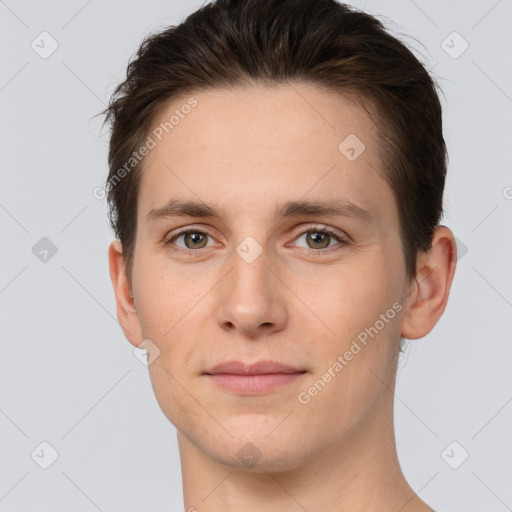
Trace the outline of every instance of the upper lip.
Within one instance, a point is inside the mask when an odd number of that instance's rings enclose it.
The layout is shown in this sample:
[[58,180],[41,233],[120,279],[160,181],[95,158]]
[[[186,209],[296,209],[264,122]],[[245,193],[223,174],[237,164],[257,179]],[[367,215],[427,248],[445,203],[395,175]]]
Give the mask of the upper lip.
[[209,375],[216,374],[256,375],[278,373],[297,373],[305,371],[274,361],[264,360],[249,364],[239,361],[231,360],[219,364],[204,372]]

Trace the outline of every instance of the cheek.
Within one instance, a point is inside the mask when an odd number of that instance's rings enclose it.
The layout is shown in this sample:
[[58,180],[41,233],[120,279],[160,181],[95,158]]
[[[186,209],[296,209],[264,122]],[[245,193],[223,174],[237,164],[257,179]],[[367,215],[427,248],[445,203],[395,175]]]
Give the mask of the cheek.
[[335,440],[339,434],[341,425],[347,431],[364,421],[389,399],[390,394],[387,386],[391,386],[394,372],[394,364],[399,346],[399,315],[386,297],[375,292],[371,294],[365,293],[351,295],[349,301],[346,294],[338,296],[338,302],[326,303],[324,320],[334,332],[320,339],[310,347],[311,353],[315,355],[316,364],[314,373],[302,389],[300,407],[304,415],[304,421],[309,424],[305,431],[322,431],[326,439]]
[[[310,306],[307,322],[313,321],[319,328],[310,331],[314,336],[310,344],[309,349],[319,363],[317,371],[322,373],[332,366],[339,356],[347,355],[349,361],[342,373],[351,375],[348,384],[366,379],[369,375],[368,369],[372,367],[377,374],[387,374],[399,347],[400,327],[400,283],[396,281],[396,275],[383,263],[378,262],[384,258],[376,258],[374,264],[359,268],[353,267],[348,271],[339,272],[339,278],[328,279],[314,294],[310,292],[303,301]],[[301,292],[305,297],[306,287]],[[314,311],[317,315],[312,315],[310,311]]]
[[202,309],[194,306],[198,299],[188,293],[189,287],[155,269],[140,275],[138,294],[139,318],[145,327],[144,336],[150,339],[158,348],[159,352],[148,368],[152,387],[158,404],[169,421],[179,429],[184,428],[191,422],[199,421],[197,405],[192,401],[190,393],[195,393],[189,382],[190,376],[196,369],[195,359],[199,350],[195,346],[193,325],[200,325],[198,316]]
[[200,332],[205,326],[205,320],[210,321],[211,315],[205,308],[205,298],[215,283],[215,276],[208,280],[198,272],[193,272],[191,267],[182,271],[168,264],[159,265],[147,258],[148,264],[139,265],[136,282],[137,305],[139,317],[145,328],[144,335],[155,343],[160,351],[159,362],[173,374],[186,376],[186,372],[197,370],[197,355],[201,353],[199,345],[205,338]]
[[148,263],[138,267],[135,279],[135,284],[138,312],[145,326],[149,326],[148,338],[154,335],[155,339],[164,340],[171,338],[179,323],[180,319],[186,320],[187,311],[191,309],[193,305],[197,300],[195,291],[196,285],[190,277],[185,277],[168,266],[155,264],[148,259]]
[[324,279],[307,283],[300,280],[297,294],[309,308],[309,315],[316,314],[315,321],[329,337],[333,336],[340,339],[346,339],[355,335],[371,321],[374,322],[380,313],[381,306],[386,300],[386,287],[379,272],[368,265],[360,269],[354,267],[340,268],[335,271],[331,269]]
[[150,379],[154,394],[161,410],[172,424],[179,430],[186,431],[190,429],[190,425],[196,424],[201,424],[204,420],[201,409],[197,407],[197,404],[191,397],[188,384],[183,385],[186,377],[178,373],[177,369],[180,365],[171,366],[163,353],[162,356],[154,361],[149,367]]

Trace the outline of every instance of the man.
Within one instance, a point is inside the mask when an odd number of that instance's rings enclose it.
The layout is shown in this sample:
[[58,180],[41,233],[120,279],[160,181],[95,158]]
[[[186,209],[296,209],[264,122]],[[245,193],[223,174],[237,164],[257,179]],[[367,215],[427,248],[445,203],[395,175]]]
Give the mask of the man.
[[331,0],[218,0],[199,9],[180,25],[146,38],[128,69],[127,79],[117,88],[107,112],[113,126],[109,157],[108,194],[112,224],[118,239],[109,247],[109,262],[119,321],[129,342],[147,348],[151,382],[161,409],[177,429],[186,511],[431,511],[406,482],[397,458],[393,422],[393,391],[401,338],[418,339],[430,332],[444,312],[455,269],[456,249],[453,233],[440,224],[447,152],[442,135],[441,109],[432,79],[413,54],[374,18]]

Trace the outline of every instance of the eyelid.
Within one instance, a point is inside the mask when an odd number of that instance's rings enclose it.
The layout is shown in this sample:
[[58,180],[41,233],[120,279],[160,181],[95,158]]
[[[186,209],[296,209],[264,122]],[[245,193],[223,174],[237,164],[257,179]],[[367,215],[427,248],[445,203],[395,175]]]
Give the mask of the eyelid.
[[294,239],[303,234],[310,232],[325,232],[329,234],[337,237],[341,239],[345,239],[348,243],[349,238],[347,234],[343,231],[336,228],[331,227],[325,224],[312,223],[306,226],[302,225],[299,227],[294,238]]
[[[196,227],[192,226],[188,226],[183,228],[166,235],[163,240],[163,244],[166,246],[171,244],[174,240],[183,235],[190,233],[198,233],[209,236],[211,238],[215,238],[213,235],[203,228]],[[198,249],[180,249],[176,252],[184,252],[188,251],[197,252],[200,250]]]

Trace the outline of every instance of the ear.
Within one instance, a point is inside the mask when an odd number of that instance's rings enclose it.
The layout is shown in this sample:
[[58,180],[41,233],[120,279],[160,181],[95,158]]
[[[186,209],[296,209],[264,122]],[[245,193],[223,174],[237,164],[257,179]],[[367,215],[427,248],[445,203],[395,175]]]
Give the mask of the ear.
[[131,344],[138,347],[144,339],[134,300],[128,278],[125,271],[125,267],[122,255],[122,245],[120,241],[116,240],[110,244],[108,254],[110,275],[116,299],[117,309],[117,318],[126,337]]
[[456,267],[457,251],[454,235],[448,227],[439,226],[435,229],[431,249],[427,252],[422,253],[418,256],[416,276],[411,283],[408,295],[404,302],[404,312],[402,316],[401,331],[402,336],[409,339],[418,339],[423,337],[431,331],[438,321],[445,309]]

